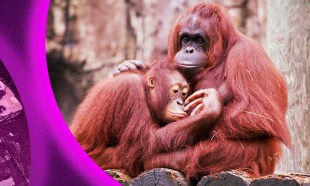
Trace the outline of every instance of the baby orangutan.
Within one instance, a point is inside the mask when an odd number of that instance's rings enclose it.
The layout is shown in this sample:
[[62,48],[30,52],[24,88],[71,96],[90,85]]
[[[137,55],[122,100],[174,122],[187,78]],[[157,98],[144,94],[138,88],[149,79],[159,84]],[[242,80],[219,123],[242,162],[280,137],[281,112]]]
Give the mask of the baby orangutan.
[[[151,156],[156,156],[157,153],[174,151],[196,143],[202,139],[204,133],[201,131],[207,131],[213,125],[204,125],[205,121],[215,121],[221,112],[221,103],[216,101],[208,109],[187,117],[187,113],[184,110],[184,102],[189,92],[189,86],[185,79],[177,70],[174,64],[164,61],[157,62],[146,72],[124,73],[96,85],[89,91],[87,96],[79,106],[74,116],[71,130],[82,147],[97,164],[103,169],[122,169],[132,176],[136,176],[144,170],[144,162]],[[216,91],[210,94],[210,100],[219,100],[211,97],[220,95]]]

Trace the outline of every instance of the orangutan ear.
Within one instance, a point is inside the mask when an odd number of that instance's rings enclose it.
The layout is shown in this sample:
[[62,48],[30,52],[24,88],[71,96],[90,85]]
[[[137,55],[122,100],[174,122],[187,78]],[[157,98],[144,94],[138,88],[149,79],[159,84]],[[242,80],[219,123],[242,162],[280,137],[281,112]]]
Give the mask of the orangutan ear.
[[147,77],[147,84],[149,88],[154,88],[155,86],[155,78],[151,76],[149,77]]

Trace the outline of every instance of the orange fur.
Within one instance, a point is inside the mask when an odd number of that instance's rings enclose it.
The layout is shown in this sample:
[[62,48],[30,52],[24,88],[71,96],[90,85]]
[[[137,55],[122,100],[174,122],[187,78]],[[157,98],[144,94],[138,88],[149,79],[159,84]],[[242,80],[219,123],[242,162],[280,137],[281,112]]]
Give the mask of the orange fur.
[[273,173],[277,160],[280,156],[281,152],[280,144],[283,143],[289,147],[291,147],[289,132],[286,125],[285,119],[288,103],[288,95],[286,83],[283,77],[276,68],[261,46],[251,39],[236,31],[223,8],[218,5],[210,3],[200,3],[187,11],[177,22],[171,32],[169,38],[169,50],[168,54],[170,59],[174,59],[179,48],[178,37],[184,20],[189,16],[195,15],[204,23],[211,23],[211,26],[204,26],[205,33],[210,39],[210,47],[208,51],[209,58],[213,64],[194,77],[187,75],[187,79],[194,85],[194,92],[200,89],[213,88],[218,88],[225,82],[229,90],[231,97],[224,107],[222,116],[210,131],[205,131],[205,135],[206,139],[197,144],[175,152],[167,152],[153,155],[152,159],[145,163],[145,168],[150,169],[156,167],[167,167],[179,170],[185,173],[187,178],[191,178],[216,172],[234,169],[242,169],[248,172],[253,176],[259,176]]
[[174,151],[182,148],[188,145],[193,145],[201,140],[201,136],[197,135],[200,131],[207,131],[210,126],[203,124],[201,116],[191,116],[179,121],[169,123],[167,126],[159,127],[163,125],[157,115],[161,114],[156,112],[163,112],[163,110],[152,110],[149,103],[150,97],[147,85],[146,78],[149,75],[155,76],[157,83],[155,86],[161,100],[157,100],[159,108],[163,108],[169,98],[168,94],[167,75],[171,73],[175,70],[175,66],[167,62],[163,63],[159,62],[152,66],[146,74],[138,72],[132,73],[126,73],[107,80],[94,86],[88,93],[86,97],[79,106],[74,116],[71,129],[72,132],[82,147],[97,164],[103,169],[113,168],[124,169],[130,175],[136,176],[144,170],[143,163],[148,160],[150,154],[156,154],[160,152]]

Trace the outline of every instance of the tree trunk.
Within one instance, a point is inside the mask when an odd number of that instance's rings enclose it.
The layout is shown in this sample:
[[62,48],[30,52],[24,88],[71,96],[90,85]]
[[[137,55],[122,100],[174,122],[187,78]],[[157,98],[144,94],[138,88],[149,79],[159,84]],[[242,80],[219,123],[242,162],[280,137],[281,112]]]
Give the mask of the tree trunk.
[[267,43],[267,48],[269,55],[280,70],[281,70],[285,77],[289,88],[289,107],[287,115],[287,122],[291,135],[292,141],[294,146],[290,154],[288,148],[286,148],[282,159],[277,168],[277,171],[292,172],[310,172],[310,84],[310,13],[310,0],[288,0],[284,1],[280,0],[273,0],[268,2]]

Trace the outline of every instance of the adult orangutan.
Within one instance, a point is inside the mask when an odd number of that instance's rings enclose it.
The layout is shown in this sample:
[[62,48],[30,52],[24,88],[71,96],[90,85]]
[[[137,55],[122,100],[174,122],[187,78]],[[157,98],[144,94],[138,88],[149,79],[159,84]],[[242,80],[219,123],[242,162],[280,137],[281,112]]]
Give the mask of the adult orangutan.
[[187,145],[192,145],[201,140],[200,135],[191,135],[202,130],[208,130],[209,126],[204,124],[204,120],[213,121],[221,114],[222,104],[218,100],[219,94],[213,90],[209,90],[208,110],[204,110],[194,116],[187,117],[187,113],[184,110],[184,102],[188,94],[189,86],[184,78],[176,69],[176,65],[163,61],[155,64],[146,73],[142,72],[129,73],[120,75],[105,81],[93,87],[78,108],[74,116],[72,127],[72,132],[82,147],[96,163],[104,169],[112,168],[123,169],[130,175],[136,176],[143,171],[143,164],[145,156],[151,152],[163,152],[167,150],[173,151],[181,148]]
[[[219,118],[214,122],[205,121],[205,125],[211,125],[208,131],[203,131],[204,139],[195,145],[189,146],[183,149],[174,151],[149,154],[153,158],[145,162],[145,170],[157,167],[167,167],[184,172],[187,178],[191,178],[225,170],[242,169],[248,172],[253,176],[259,176],[273,173],[277,160],[281,153],[280,143],[283,143],[289,147],[291,146],[290,138],[285,119],[288,103],[287,87],[283,77],[276,68],[261,46],[251,39],[245,36],[236,30],[222,7],[212,3],[200,3],[186,11],[178,20],[172,29],[169,38],[168,55],[170,59],[174,59],[177,65],[184,70],[184,75],[195,92],[185,102],[186,106],[185,110],[194,110],[196,114],[201,110],[208,110],[204,100],[209,99],[207,91],[211,88],[215,88],[220,93],[223,100],[223,109]],[[135,60],[123,62],[118,69],[117,73],[131,69],[144,68],[143,64]],[[193,136],[202,134],[192,133]]]

